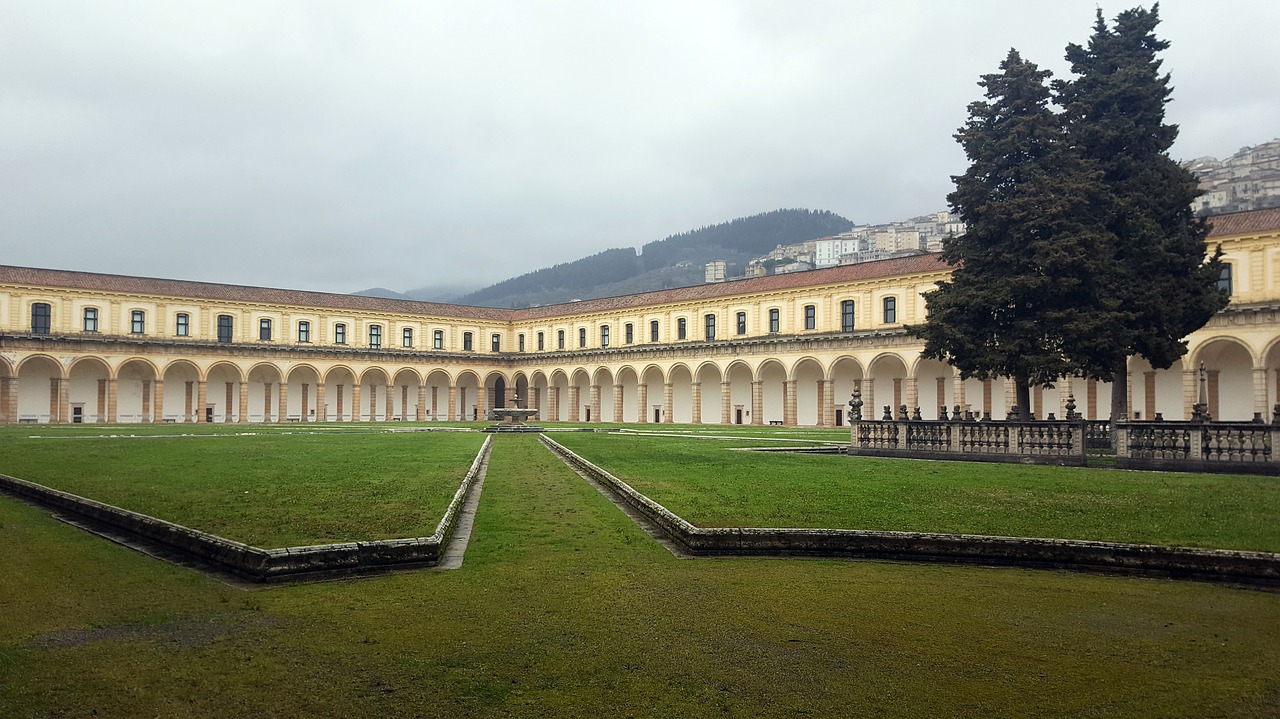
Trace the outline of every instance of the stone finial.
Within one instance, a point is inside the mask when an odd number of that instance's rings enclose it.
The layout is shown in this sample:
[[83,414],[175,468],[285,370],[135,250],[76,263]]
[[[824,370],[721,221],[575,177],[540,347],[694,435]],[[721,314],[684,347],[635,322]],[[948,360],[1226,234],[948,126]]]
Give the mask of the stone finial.
[[949,421],[948,412],[948,407],[945,405],[940,405],[939,408],[938,419],[941,421]]
[[1280,425],[1280,403],[1277,403],[1273,408],[1272,424]]
[[849,407],[847,414],[847,418],[850,424],[861,421],[863,402],[861,395],[860,389],[855,388],[848,403]]
[[892,421],[893,419],[891,405],[884,405],[884,411],[882,419],[884,421]]
[[923,419],[919,406],[916,406],[913,411],[911,418],[914,421],[922,421]]
[[899,406],[899,420],[905,421],[909,419],[907,405],[903,404]]
[[1016,421],[1020,420],[1021,416],[1019,407],[1015,404],[1010,407],[1006,417],[1006,421]]
[[1066,420],[1071,421],[1081,419],[1080,415],[1076,414],[1076,403],[1073,394],[1069,394],[1065,406],[1067,414],[1066,415]]

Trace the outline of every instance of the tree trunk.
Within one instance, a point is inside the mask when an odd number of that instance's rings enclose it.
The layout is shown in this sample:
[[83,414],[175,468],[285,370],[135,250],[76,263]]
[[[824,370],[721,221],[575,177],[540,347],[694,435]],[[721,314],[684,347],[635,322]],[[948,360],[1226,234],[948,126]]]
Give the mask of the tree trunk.
[[1019,418],[1023,421],[1031,420],[1031,390],[1028,379],[1020,378],[1015,378],[1015,402],[1019,411]]
[[1111,406],[1111,432],[1114,438],[1116,422],[1127,420],[1128,377],[1127,356],[1119,356],[1115,361],[1115,375],[1112,383]]

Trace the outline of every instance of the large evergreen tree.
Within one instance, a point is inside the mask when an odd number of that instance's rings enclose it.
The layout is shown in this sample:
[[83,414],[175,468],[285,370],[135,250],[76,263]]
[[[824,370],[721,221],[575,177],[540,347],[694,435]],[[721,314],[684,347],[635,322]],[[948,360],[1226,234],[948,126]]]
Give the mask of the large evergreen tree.
[[1069,44],[1066,55],[1076,79],[1053,83],[1073,144],[1102,170],[1106,189],[1106,224],[1117,240],[1101,281],[1105,292],[1099,307],[1107,314],[1101,332],[1071,350],[1084,375],[1112,382],[1112,419],[1126,416],[1128,356],[1141,353],[1155,368],[1167,368],[1187,351],[1183,338],[1205,324],[1228,300],[1215,287],[1222,267],[1217,254],[1206,260],[1207,225],[1192,215],[1191,203],[1199,193],[1195,176],[1170,158],[1168,152],[1177,135],[1177,126],[1164,122],[1164,107],[1170,97],[1169,76],[1161,73],[1157,53],[1169,46],[1153,34],[1159,20],[1157,3],[1150,11],[1139,8],[1121,12],[1110,29],[1100,12],[1087,47]]
[[1111,251],[1109,237],[1101,228],[1102,189],[1098,173],[1067,144],[1060,119],[1050,107],[1049,73],[1021,57],[1012,49],[996,73],[981,77],[986,99],[969,105],[969,119],[956,136],[971,163],[967,171],[954,179],[956,188],[947,198],[953,210],[966,224],[966,233],[943,241],[943,258],[957,267],[949,278],[925,296],[929,312],[926,323],[910,329],[925,340],[924,356],[949,361],[966,377],[1009,376],[1016,381],[1018,406],[1027,412],[1031,385],[1046,385],[1078,370],[1070,358],[1074,344],[1098,331],[1098,288],[1095,282]]

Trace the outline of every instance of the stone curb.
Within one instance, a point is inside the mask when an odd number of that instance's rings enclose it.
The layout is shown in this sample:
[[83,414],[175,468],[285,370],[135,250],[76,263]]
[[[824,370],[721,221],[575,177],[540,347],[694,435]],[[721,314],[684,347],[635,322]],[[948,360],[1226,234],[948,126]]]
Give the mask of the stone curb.
[[911,532],[792,528],[701,528],[693,525],[614,476],[543,435],[541,442],[574,468],[589,475],[659,527],[672,540],[694,555],[793,555],[827,557],[853,557],[892,560],[967,563],[1036,568],[1052,568],[1109,572],[1280,587],[1280,554],[1275,553],[1134,544],[1080,540]]
[[0,474],[0,491],[44,507],[69,513],[146,541],[155,542],[237,575],[257,582],[280,581],[317,573],[350,573],[410,565],[433,566],[440,561],[443,548],[452,537],[463,505],[492,447],[492,437],[487,437],[432,536],[423,537],[263,549],[13,477]]

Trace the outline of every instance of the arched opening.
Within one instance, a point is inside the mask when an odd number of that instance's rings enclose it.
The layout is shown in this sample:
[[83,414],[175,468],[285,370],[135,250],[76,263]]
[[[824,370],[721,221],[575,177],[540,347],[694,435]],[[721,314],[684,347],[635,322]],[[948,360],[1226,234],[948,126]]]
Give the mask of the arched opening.
[[729,405],[730,413],[729,424],[754,424],[752,413],[752,384],[754,377],[752,370],[745,362],[738,361],[731,364],[726,372],[726,376],[729,386]]
[[638,377],[634,367],[624,366],[618,370],[615,382],[618,389],[618,395],[615,399],[615,412],[619,422],[636,422],[643,412],[638,403]]
[[434,370],[428,374],[425,382],[426,390],[426,419],[430,421],[447,421],[453,418],[449,415],[449,390],[451,383],[448,374],[442,370]]
[[87,357],[74,361],[69,370],[69,386],[68,400],[69,422],[74,423],[103,423],[115,421],[114,412],[114,398],[110,397],[110,370],[105,361],[99,358]]
[[[939,418],[941,410],[945,407],[949,414],[956,402],[954,390],[954,368],[949,364],[933,359],[921,359],[916,364],[915,373],[918,396],[918,404],[923,419],[934,420]],[[1038,417],[1044,417],[1042,412]]]
[[284,409],[280,400],[282,376],[280,370],[274,365],[267,363],[261,363],[251,368],[248,374],[248,416],[250,422],[274,422],[283,421]]
[[340,366],[329,369],[324,378],[324,400],[317,403],[324,406],[317,408],[323,414],[325,421],[354,421],[353,403],[353,393],[356,382],[354,372],[348,367]]
[[756,419],[759,424],[784,425],[788,415],[786,407],[788,401],[786,384],[787,380],[786,370],[781,363],[775,360],[767,360],[759,366],[756,375],[756,380],[760,382],[760,403],[763,416]]
[[638,392],[638,401],[640,411],[639,422],[647,422],[660,423],[666,420],[664,404],[665,398],[665,382],[662,370],[658,366],[650,365],[644,370]]
[[157,387],[157,405],[162,408],[160,421],[168,423],[185,423],[201,421],[204,416],[204,409],[202,405],[200,373],[197,367],[191,362],[180,360],[172,363],[165,368],[162,375],[163,384]]
[[1209,413],[1212,419],[1218,421],[1246,421],[1252,419],[1255,411],[1253,380],[1253,362],[1248,349],[1236,340],[1223,338],[1209,342],[1197,352],[1197,358],[1205,367],[1205,379]]
[[[905,363],[898,355],[886,354],[873,359],[869,367],[869,381],[863,383],[864,410],[870,410],[870,414],[864,413],[864,417],[878,420],[884,418],[887,408],[891,417],[896,418],[900,416],[902,406],[907,404],[906,379],[907,373]],[[911,412],[913,408],[907,407],[907,413]]]
[[402,368],[394,375],[391,405],[393,419],[401,422],[421,421],[425,420],[424,394],[424,387],[417,372],[407,368]]
[[592,395],[590,401],[592,409],[592,421],[603,422],[618,422],[615,411],[615,406],[620,406],[615,399],[615,389],[613,375],[607,368],[598,368],[592,378]]
[[826,419],[824,413],[827,402],[824,396],[826,392],[825,374],[819,362],[812,358],[804,358],[795,364],[792,371],[792,381],[794,381],[795,395],[793,402],[795,409],[794,423],[803,426],[826,426]]
[[367,368],[360,376],[359,384],[356,388],[356,395],[353,399],[357,399],[356,415],[357,421],[365,421],[374,422],[391,420],[391,410],[390,403],[393,397],[387,373],[380,368]]
[[696,375],[697,385],[700,389],[700,401],[698,422],[705,424],[725,424],[729,422],[729,407],[723,400],[724,395],[722,391],[722,375],[719,367],[708,361],[698,368]]
[[[218,362],[208,370],[206,382],[207,387],[206,406],[212,408],[212,420],[216,422],[229,423],[237,421],[240,415],[241,393],[242,381],[240,369],[230,362]],[[247,405],[248,396],[246,392],[244,399]]]
[[285,404],[283,408],[285,416],[288,421],[298,421],[305,422],[316,421],[317,417],[316,408],[318,385],[320,384],[318,371],[309,365],[300,365],[291,369],[287,378],[287,390]]
[[479,402],[479,389],[481,385],[478,375],[471,371],[464,371],[459,376],[456,382],[456,391],[455,406],[456,416],[463,421],[476,421],[484,408],[478,406]]
[[17,383],[17,415],[19,423],[57,423],[69,421],[69,417],[63,418],[61,398],[63,393],[62,365],[54,359],[46,356],[38,355],[29,357],[22,361],[18,368]]
[[569,422],[584,422],[597,421],[592,415],[590,404],[591,390],[591,382],[590,377],[584,369],[579,368],[573,372],[572,381],[569,387]]
[[[864,372],[861,364],[854,358],[846,356],[837,359],[831,366],[829,381],[833,383],[834,425],[839,426],[844,426],[848,419],[849,402],[853,400],[854,389],[861,391]],[[861,419],[876,419],[870,415],[874,408],[865,404],[865,397],[864,404],[861,410]]]

